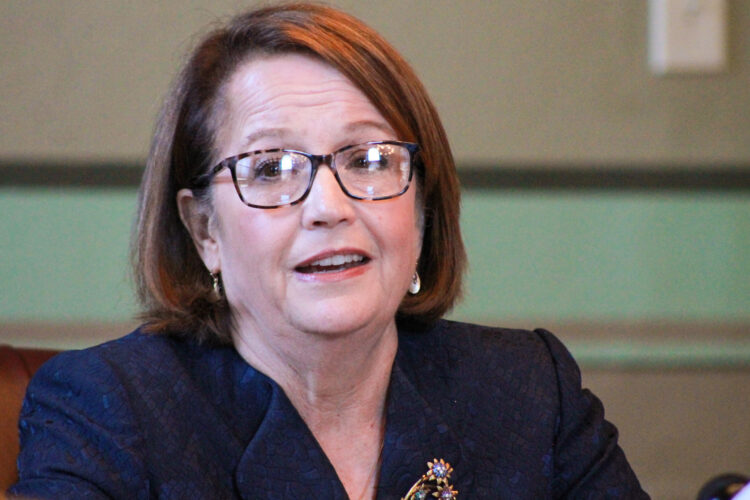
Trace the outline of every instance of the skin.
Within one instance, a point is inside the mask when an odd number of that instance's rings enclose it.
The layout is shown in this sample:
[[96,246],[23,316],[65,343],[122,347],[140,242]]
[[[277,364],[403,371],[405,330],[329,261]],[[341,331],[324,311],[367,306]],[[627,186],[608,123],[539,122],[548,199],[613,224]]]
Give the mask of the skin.
[[[180,190],[177,201],[183,219],[208,270],[221,273],[224,290],[237,325],[232,337],[236,348],[246,361],[275,380],[285,391],[332,463],[351,498],[373,498],[384,427],[385,396],[397,345],[395,313],[408,288],[421,248],[421,231],[414,184],[401,197],[379,201],[358,201],[345,196],[328,167],[321,165],[308,197],[300,204],[273,209],[257,209],[244,205],[236,194],[228,169],[216,176],[212,188],[213,211],[199,205],[189,190]],[[309,56],[288,54],[254,59],[238,67],[223,89],[224,110],[215,145],[217,160],[247,151],[284,147],[323,155],[347,145],[369,141],[399,139],[385,119],[360,90],[335,69]],[[333,254],[361,254],[367,258],[360,266],[327,273],[303,273],[300,266]]]

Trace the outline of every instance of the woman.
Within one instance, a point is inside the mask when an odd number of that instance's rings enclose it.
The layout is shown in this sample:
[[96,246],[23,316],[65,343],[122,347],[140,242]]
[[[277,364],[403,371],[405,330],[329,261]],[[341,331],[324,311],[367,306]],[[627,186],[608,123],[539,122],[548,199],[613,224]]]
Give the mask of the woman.
[[64,353],[45,366],[31,384],[21,420],[20,480],[11,493],[44,498],[427,498],[646,498],[616,442],[616,430],[604,420],[600,402],[580,387],[579,373],[568,353],[550,333],[493,329],[439,320],[458,297],[465,258],[458,225],[459,192],[453,161],[441,123],[423,87],[405,61],[377,34],[357,20],[327,7],[303,4],[264,8],[239,16],[205,38],[192,55],[163,108],[141,189],[134,262],[146,324],[128,337],[84,351]]

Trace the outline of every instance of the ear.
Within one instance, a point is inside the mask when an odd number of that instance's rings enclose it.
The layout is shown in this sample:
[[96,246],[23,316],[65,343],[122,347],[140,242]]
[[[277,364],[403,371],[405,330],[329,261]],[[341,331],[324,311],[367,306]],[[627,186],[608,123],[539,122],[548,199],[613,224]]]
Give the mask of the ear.
[[191,236],[197,250],[207,269],[212,273],[217,273],[221,271],[219,252],[219,244],[211,215],[203,204],[198,200],[190,189],[180,189],[177,194],[177,203],[181,221]]

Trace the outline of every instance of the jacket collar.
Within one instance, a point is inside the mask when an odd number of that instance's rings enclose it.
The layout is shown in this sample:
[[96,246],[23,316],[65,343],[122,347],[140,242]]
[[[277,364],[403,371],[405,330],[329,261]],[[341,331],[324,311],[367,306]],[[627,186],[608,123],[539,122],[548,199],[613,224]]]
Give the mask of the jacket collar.
[[[277,498],[319,498],[347,500],[347,494],[334,469],[310,431],[281,388],[269,378],[261,376],[266,386],[270,386],[270,401],[255,434],[243,453],[235,473],[235,482],[242,499]],[[392,370],[386,406],[386,429],[377,496],[378,500],[401,499],[428,468],[427,462],[442,458],[455,469],[449,481],[462,499],[470,498],[473,478],[469,462],[460,442],[438,410],[428,403],[431,394],[422,395],[401,365],[406,359],[398,354]]]
[[461,499],[471,498],[471,491],[473,480],[472,468],[459,440],[438,410],[430,404],[424,395],[420,393],[401,365],[405,362],[402,356],[398,356],[392,371],[387,407],[387,422],[377,499],[401,499],[428,469],[427,462],[442,458],[452,466],[454,470],[449,481]]
[[346,500],[348,496],[333,467],[308,428],[281,388],[269,378],[265,377],[266,381],[272,388],[268,408],[255,434],[243,453],[235,473],[235,483],[240,496],[245,500],[280,498],[329,498],[335,500]]

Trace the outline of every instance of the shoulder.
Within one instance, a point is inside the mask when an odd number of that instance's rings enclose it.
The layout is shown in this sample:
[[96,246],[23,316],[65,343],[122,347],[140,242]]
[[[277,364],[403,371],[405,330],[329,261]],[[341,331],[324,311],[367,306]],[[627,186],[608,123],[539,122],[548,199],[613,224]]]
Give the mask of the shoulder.
[[533,330],[497,327],[442,319],[426,328],[419,329],[402,328],[400,331],[401,339],[410,342],[415,342],[440,346],[460,348],[478,348],[492,346],[501,346],[509,348],[521,348],[525,349],[539,347],[543,347],[546,342],[546,337],[555,337],[545,330],[539,329]]
[[[19,422],[21,450],[18,460],[19,478],[16,493],[32,497],[50,495],[54,489],[57,497],[94,497],[93,491],[105,491],[113,497],[112,491],[140,491],[145,469],[140,454],[130,450],[143,450],[145,446],[136,414],[142,398],[136,397],[134,380],[157,352],[167,352],[158,339],[150,340],[138,331],[124,338],[84,350],[66,351],[52,358],[37,371],[28,387]],[[145,497],[134,493],[133,498]]]
[[70,404],[74,401],[83,406],[107,405],[114,401],[120,401],[138,405],[150,399],[174,396],[180,387],[191,387],[209,392],[218,384],[216,380],[222,372],[222,367],[232,367],[225,369],[244,370],[246,365],[241,362],[233,349],[208,347],[193,342],[161,335],[150,334],[138,329],[124,337],[85,349],[62,352],[43,365],[34,376],[28,388],[26,408],[34,407],[42,399],[53,397]]
[[[559,415],[573,402],[577,403],[588,397],[581,392],[580,371],[572,356],[556,337],[545,330],[528,330],[500,328],[448,321],[440,321],[424,332],[401,332],[397,364],[425,398],[446,408],[455,408],[448,420],[461,420],[460,415],[494,415],[492,421],[487,423],[487,430],[501,422],[509,428],[519,424],[519,432],[534,429],[528,440],[540,438],[542,433],[554,433]],[[534,425],[521,424],[519,414],[533,420]],[[475,425],[478,421],[475,417],[470,425]]]
[[64,351],[48,361],[36,372],[28,386],[22,413],[22,427],[25,420],[51,414],[69,415],[75,413],[104,417],[105,421],[122,423],[128,420],[120,417],[130,412],[130,401],[137,400],[133,396],[146,381],[151,388],[160,386],[157,370],[175,364],[176,350],[167,339],[152,336],[137,330],[125,337],[85,349]]
[[446,372],[474,377],[480,374],[496,374],[500,371],[507,375],[517,371],[527,375],[542,371],[547,377],[559,370],[577,372],[578,370],[569,352],[553,334],[543,329],[530,330],[502,328],[445,320],[440,320],[426,330],[419,331],[401,330],[400,335],[400,348],[405,356],[418,365],[435,364],[443,367]]
[[188,366],[197,362],[214,363],[232,358],[236,351],[230,348],[216,348],[202,345],[189,340],[163,335],[147,333],[141,327],[129,334],[117,339],[84,349],[65,351],[54,357],[42,366],[38,373],[43,376],[63,372],[69,376],[81,371],[88,376],[96,376],[104,372],[122,373],[127,378],[135,377],[139,378],[151,376],[163,377],[165,372],[180,366]]
[[[179,339],[148,334],[138,330],[123,338],[83,350],[65,352],[53,358],[39,369],[28,388],[20,419],[21,453],[19,457],[20,480],[16,492],[33,498],[55,488],[70,493],[58,494],[54,498],[82,498],[87,495],[74,492],[98,490],[114,498],[148,498],[149,480],[156,478],[160,483],[181,475],[200,477],[199,470],[205,470],[215,457],[234,457],[249,434],[254,430],[253,423],[264,410],[267,397],[262,381],[231,347],[210,347]],[[197,451],[186,457],[185,450],[191,446],[208,452]],[[172,463],[182,463],[182,470],[175,470]],[[209,484],[216,477],[208,475],[204,481]],[[206,430],[197,435],[195,429]]]
[[31,389],[41,381],[56,380],[62,382],[69,381],[80,377],[84,380],[96,380],[97,384],[115,375],[116,372],[140,371],[140,367],[152,365],[152,361],[174,351],[168,340],[146,334],[138,329],[124,337],[84,349],[63,351],[46,362],[36,373],[31,382]]
[[82,381],[84,386],[97,386],[101,388],[116,384],[117,380],[126,381],[130,378],[148,376],[149,372],[155,372],[158,368],[178,362],[180,349],[175,345],[176,341],[163,337],[147,334],[138,329],[124,337],[85,349],[64,351],[48,361],[37,371],[30,385],[31,394],[41,385],[75,384]]

